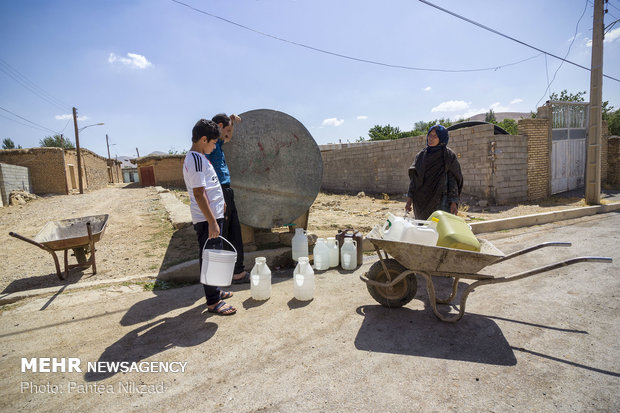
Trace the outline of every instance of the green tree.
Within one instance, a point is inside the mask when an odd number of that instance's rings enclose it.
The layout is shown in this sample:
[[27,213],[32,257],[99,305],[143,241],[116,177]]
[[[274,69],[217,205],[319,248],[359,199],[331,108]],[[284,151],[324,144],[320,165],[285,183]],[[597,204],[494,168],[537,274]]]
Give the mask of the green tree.
[[485,115],[485,121],[491,123],[497,123],[497,119],[496,119],[494,111],[491,108]]
[[510,134],[513,135],[517,135],[518,133],[518,122],[513,119],[506,118],[501,122],[497,123],[497,125],[501,127],[505,130]]
[[608,124],[608,128],[611,135],[613,135],[620,136],[620,109],[619,109],[609,115],[607,120]]
[[13,142],[11,138],[5,138],[4,140],[3,138],[2,149],[21,149],[22,149],[21,145],[18,145],[17,148],[15,147],[15,143]]
[[398,137],[401,132],[398,127],[394,127],[389,124],[385,126],[376,125],[369,130],[368,134],[371,141],[383,140],[398,139]]
[[73,143],[62,135],[55,135],[53,136],[48,136],[41,140],[39,143],[41,147],[58,147],[66,149],[76,149]]
[[560,92],[559,96],[556,92],[551,93],[549,98],[553,101],[565,101],[580,102],[584,102],[585,100],[584,96],[586,95],[586,91],[578,92],[575,94],[570,93],[565,89]]

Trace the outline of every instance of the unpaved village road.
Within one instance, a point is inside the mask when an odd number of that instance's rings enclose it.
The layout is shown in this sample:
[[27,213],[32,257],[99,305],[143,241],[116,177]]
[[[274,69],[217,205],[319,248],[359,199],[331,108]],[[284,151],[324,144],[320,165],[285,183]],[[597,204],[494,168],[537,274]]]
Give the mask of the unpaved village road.
[[[248,285],[233,285],[234,296],[229,301],[240,310],[233,317],[220,317],[207,313],[200,285],[161,291],[145,291],[139,283],[75,291],[27,299],[5,306],[0,313],[0,411],[75,411],[118,412],[122,411],[271,412],[429,412],[433,411],[474,412],[620,411],[620,302],[617,295],[620,290],[620,213],[610,213],[485,236],[506,253],[546,241],[573,242],[572,248],[547,248],[486,268],[484,272],[500,277],[580,255],[613,256],[614,264],[581,263],[510,283],[478,287],[468,298],[466,315],[457,324],[440,323],[429,308],[425,285],[419,276],[417,297],[400,310],[381,307],[370,296],[359,275],[368,269],[369,261],[354,272],[335,270],[317,272],[315,298],[307,303],[294,300],[291,276],[275,275],[270,300],[258,302],[251,299]],[[21,372],[21,360],[46,357],[79,358],[83,372]],[[186,363],[184,372],[86,370],[88,363]]]

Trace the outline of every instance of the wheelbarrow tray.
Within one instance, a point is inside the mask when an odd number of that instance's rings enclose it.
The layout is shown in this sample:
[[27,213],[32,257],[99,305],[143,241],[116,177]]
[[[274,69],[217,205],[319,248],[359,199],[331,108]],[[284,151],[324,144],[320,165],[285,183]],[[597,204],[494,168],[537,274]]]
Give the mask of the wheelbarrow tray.
[[478,239],[481,246],[480,252],[434,246],[429,246],[383,239],[380,228],[376,226],[365,237],[376,247],[383,250],[394,258],[402,265],[411,270],[431,272],[474,273],[493,263],[502,259],[505,255],[488,241],[483,239]]
[[94,242],[98,242],[103,235],[106,227],[109,215],[103,214],[83,217],[60,220],[49,222],[43,227],[33,240],[55,251],[81,246],[88,245],[90,241],[87,230],[87,223],[90,222],[93,239]]

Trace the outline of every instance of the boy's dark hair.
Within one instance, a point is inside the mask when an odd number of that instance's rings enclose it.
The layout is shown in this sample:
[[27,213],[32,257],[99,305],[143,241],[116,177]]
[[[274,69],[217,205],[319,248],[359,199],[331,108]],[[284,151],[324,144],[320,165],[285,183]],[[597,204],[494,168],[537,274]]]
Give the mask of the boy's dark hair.
[[225,114],[226,113],[220,113],[213,116],[212,121],[216,123],[217,124],[222,123],[223,127],[225,127],[229,126],[230,122],[230,117]]
[[220,131],[218,126],[214,121],[204,119],[200,119],[195,125],[192,130],[192,142],[197,143],[203,136],[207,136],[207,141],[215,140],[219,139],[220,135]]

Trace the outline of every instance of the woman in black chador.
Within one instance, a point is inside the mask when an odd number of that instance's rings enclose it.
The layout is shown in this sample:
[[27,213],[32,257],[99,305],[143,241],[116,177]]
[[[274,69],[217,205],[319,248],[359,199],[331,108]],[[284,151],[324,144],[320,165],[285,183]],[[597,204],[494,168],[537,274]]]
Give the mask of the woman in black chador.
[[408,168],[410,182],[405,209],[409,213],[413,207],[415,219],[426,220],[435,210],[442,210],[457,215],[459,199],[463,183],[463,179],[459,162],[455,153],[447,147],[449,137],[447,129],[441,125],[435,125],[428,130],[427,137],[427,146],[417,154],[414,163]]

